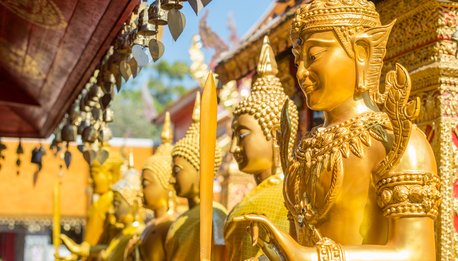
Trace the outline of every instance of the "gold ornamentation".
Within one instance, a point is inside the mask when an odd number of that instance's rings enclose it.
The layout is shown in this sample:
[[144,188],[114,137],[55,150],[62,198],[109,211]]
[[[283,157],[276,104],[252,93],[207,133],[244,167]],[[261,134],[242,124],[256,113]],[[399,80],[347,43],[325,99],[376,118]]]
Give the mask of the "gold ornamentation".
[[[187,160],[198,172],[200,169],[200,147],[199,149],[200,133],[199,131],[200,127],[200,92],[196,92],[196,99],[192,116],[192,124],[188,129],[184,137],[176,143],[172,151],[172,157],[180,156]],[[215,151],[215,167],[214,171],[217,172],[222,161],[222,154],[221,150],[217,144]]]
[[21,1],[11,0],[0,0],[0,4],[4,5],[9,10],[23,19],[36,25],[49,29],[61,29],[66,27],[67,23],[61,11],[55,3],[51,0],[25,0]]
[[158,178],[163,188],[168,189],[172,188],[169,181],[172,171],[172,158],[171,154],[173,149],[173,145],[171,143],[173,139],[173,132],[171,126],[170,113],[166,111],[164,123],[161,135],[162,144],[158,147],[154,155],[153,155],[146,160],[144,165],[143,170],[147,169],[152,171]]
[[121,179],[112,186],[112,190],[121,194],[121,195],[126,201],[130,206],[134,206],[141,207],[142,199],[141,187],[140,176],[135,170],[131,169],[126,171]]
[[[287,193],[285,200],[289,210],[294,210],[292,214],[299,217],[300,225],[304,225],[305,220],[308,224],[317,224],[324,218],[333,205],[336,196],[342,184],[343,178],[343,160],[350,157],[352,154],[359,158],[364,158],[364,146],[371,147],[371,137],[379,141],[386,142],[387,138],[386,129],[390,129],[389,120],[384,113],[378,112],[371,112],[360,116],[352,118],[339,124],[328,128],[318,127],[313,129],[302,139],[295,152],[295,158],[289,165],[286,184],[294,180],[294,190],[295,200],[289,199]],[[315,195],[316,182],[324,171],[329,171],[332,175],[331,187],[325,198],[325,203],[319,208],[313,206],[309,203]],[[307,194],[306,198],[301,198],[303,194]]]
[[371,53],[365,73],[365,84],[359,87],[364,91],[368,90],[373,100],[383,104],[383,97],[378,91],[379,81],[389,35],[394,24],[394,21],[386,25],[381,25],[378,14],[373,3],[369,1],[361,0],[356,1],[350,0],[317,0],[309,4],[303,6],[297,10],[296,15],[292,22],[291,37],[293,42],[298,41],[301,34],[322,31],[334,31],[345,50],[350,57],[354,58],[355,55],[353,46],[356,42],[371,41]]
[[323,238],[318,242],[316,244],[318,257],[318,261],[340,261],[344,260],[344,255],[341,246],[332,240],[328,238]]
[[0,38],[0,57],[2,57],[4,63],[7,64],[9,69],[11,69],[15,72],[20,74],[25,77],[35,80],[42,80],[45,78],[45,74],[41,71],[40,67],[35,59],[26,53],[24,49],[20,49],[15,47],[10,44],[5,40]]
[[[275,132],[280,126],[280,114],[281,106],[288,98],[285,94],[279,78],[276,76],[278,72],[275,56],[271,47],[267,36],[265,36],[257,69],[258,74],[252,87],[250,96],[241,101],[234,110],[234,116],[239,116],[243,114],[253,115],[260,125],[267,140],[271,140],[276,133]],[[297,111],[294,106],[290,106],[292,115],[296,115],[295,127],[292,129],[297,129]]]
[[295,18],[293,19],[291,33],[293,39],[298,38],[300,33],[307,33],[319,31],[334,30],[339,27],[368,27],[368,28],[380,26],[379,16],[373,3],[369,1],[351,0],[316,0],[309,4],[301,6],[301,8],[297,10]]
[[394,140],[393,146],[386,157],[380,162],[376,168],[375,173],[380,176],[384,175],[389,171],[397,164],[404,153],[408,143],[412,129],[412,121],[419,115],[420,107],[420,98],[408,102],[411,86],[410,78],[406,69],[397,63],[396,67],[396,71],[390,71],[386,77],[386,84],[385,88],[387,95],[385,101],[385,110],[391,122],[393,128]]
[[384,216],[391,217],[420,216],[427,216],[433,218],[437,218],[440,201],[440,178],[430,173],[390,173],[390,176],[382,179],[376,183],[378,199],[378,205],[382,208]]

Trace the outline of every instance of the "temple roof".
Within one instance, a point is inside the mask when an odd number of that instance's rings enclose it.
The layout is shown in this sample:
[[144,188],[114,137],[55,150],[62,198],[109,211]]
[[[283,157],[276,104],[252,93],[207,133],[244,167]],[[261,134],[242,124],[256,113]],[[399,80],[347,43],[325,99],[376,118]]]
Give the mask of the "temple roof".
[[107,50],[120,29],[124,21],[128,18],[139,1],[119,0],[115,1],[105,0],[63,0],[59,1],[47,0],[40,1],[0,1],[0,79],[0,136],[25,137],[47,137],[56,127],[63,117],[66,111],[81,91],[104,54]]

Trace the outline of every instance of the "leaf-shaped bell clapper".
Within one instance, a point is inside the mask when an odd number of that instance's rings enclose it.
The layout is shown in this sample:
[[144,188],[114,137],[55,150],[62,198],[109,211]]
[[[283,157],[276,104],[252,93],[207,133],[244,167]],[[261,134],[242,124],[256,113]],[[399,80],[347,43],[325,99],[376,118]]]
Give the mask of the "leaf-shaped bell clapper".
[[156,26],[153,24],[149,23],[148,10],[149,9],[145,8],[140,13],[138,20],[138,34],[143,36],[148,37],[152,36],[158,33],[157,26]]
[[[145,66],[150,63],[152,59],[151,56],[150,52],[149,52],[147,47],[148,45],[147,41],[145,45],[141,44],[137,44],[132,47],[132,54],[134,58],[136,61],[137,65],[142,67]],[[138,37],[144,37],[139,35]]]
[[154,62],[155,62],[163,55],[165,47],[164,48],[164,44],[156,39],[151,39],[149,43],[149,50],[152,58]]
[[83,142],[85,142],[92,143],[96,141],[98,136],[98,132],[95,128],[94,126],[88,126],[83,130],[82,137]]
[[161,7],[165,10],[177,9],[176,10],[183,8],[183,6],[180,0],[160,0],[161,2]]
[[157,25],[167,25],[168,21],[167,16],[167,11],[162,8],[159,0],[155,0],[157,1],[153,2],[148,9],[148,13],[149,23]]
[[113,122],[113,117],[114,113],[112,109],[111,108],[107,108],[104,112],[103,117],[103,121],[107,123]]
[[71,142],[76,141],[77,131],[76,126],[75,126],[69,122],[65,124],[62,129],[61,132],[62,141],[67,142]]
[[93,119],[97,121],[101,119],[102,114],[102,110],[97,106],[98,107],[93,107],[91,110],[91,114]]
[[168,13],[167,17],[169,30],[172,35],[173,39],[176,41],[183,31],[186,23],[186,20],[185,15],[178,10],[174,9],[171,9]]

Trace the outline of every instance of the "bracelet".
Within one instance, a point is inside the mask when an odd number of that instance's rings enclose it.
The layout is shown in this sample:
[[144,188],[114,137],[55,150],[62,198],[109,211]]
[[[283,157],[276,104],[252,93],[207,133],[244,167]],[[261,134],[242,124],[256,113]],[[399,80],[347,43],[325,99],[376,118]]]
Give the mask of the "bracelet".
[[316,244],[318,256],[318,260],[321,261],[343,261],[345,260],[341,245],[336,243],[332,240],[328,238],[324,237],[318,242]]

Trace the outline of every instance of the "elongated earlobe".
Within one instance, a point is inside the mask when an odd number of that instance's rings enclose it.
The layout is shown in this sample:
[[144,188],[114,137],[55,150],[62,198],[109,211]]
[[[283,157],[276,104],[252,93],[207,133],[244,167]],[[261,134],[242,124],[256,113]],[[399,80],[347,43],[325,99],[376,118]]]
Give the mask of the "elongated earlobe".
[[368,91],[367,74],[368,65],[368,61],[370,54],[370,48],[369,44],[365,41],[358,41],[354,43],[354,50],[355,54],[357,83],[356,90],[359,93],[363,93],[367,91]]

